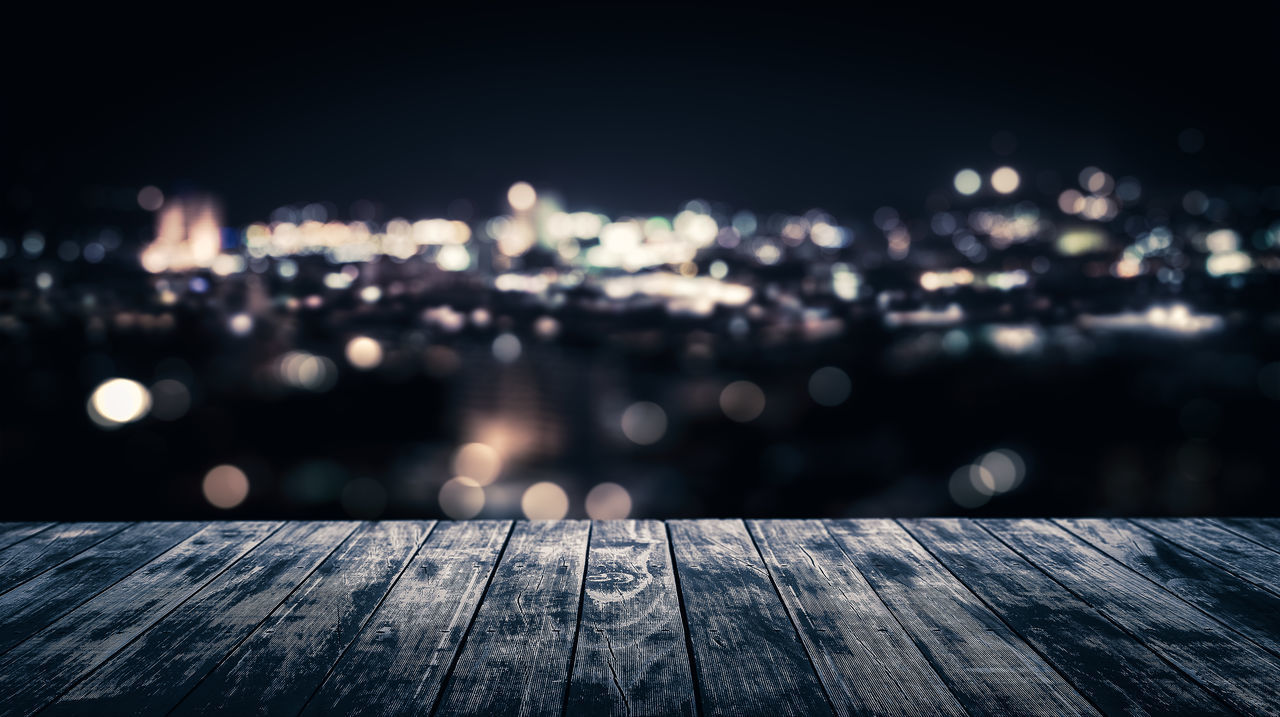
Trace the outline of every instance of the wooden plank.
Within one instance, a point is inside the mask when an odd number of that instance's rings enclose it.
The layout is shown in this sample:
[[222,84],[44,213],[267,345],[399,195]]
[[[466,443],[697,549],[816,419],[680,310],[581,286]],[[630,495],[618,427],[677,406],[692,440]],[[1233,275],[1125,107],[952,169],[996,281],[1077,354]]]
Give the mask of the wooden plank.
[[276,532],[106,662],[47,709],[47,713],[73,715],[93,711],[114,714],[150,714],[171,709],[241,641],[251,633],[338,545],[353,533],[359,524],[354,522],[292,522]]
[[665,528],[658,520],[593,521],[591,533],[582,606],[567,709],[574,714],[623,715],[694,714],[696,699],[683,623]]
[[900,526],[889,520],[843,520],[824,523],[965,708],[973,713],[1036,715],[1097,714],[1090,704]]
[[675,520],[668,523],[703,712],[709,715],[784,715],[831,714],[831,708],[815,671],[746,527],[740,520]]
[[425,543],[304,710],[312,714],[393,714],[426,713],[431,709],[487,585],[511,526],[510,522],[472,521],[438,523]]
[[1275,654],[1280,654],[1280,597],[1240,579],[1222,569],[1127,521],[1103,519],[1071,519],[1056,521],[1063,527],[1139,574],[1158,584]]
[[1006,623],[1045,658],[1097,707],[1107,714],[1235,714],[1104,617],[968,519],[931,519],[900,521],[908,531]]
[[995,519],[982,521],[981,525],[1065,587],[1234,709],[1250,714],[1274,714],[1280,712],[1280,693],[1274,687],[1280,683],[1280,667],[1270,654],[1165,590],[1049,521]]
[[1280,554],[1266,548],[1228,529],[1218,520],[1202,518],[1186,519],[1137,519],[1135,523],[1205,560],[1215,564],[1242,579],[1280,595]]
[[274,613],[177,707],[176,714],[297,714],[356,636],[428,535],[435,522],[386,521],[366,525],[338,548],[294,594]]
[[1244,518],[1224,518],[1219,521],[1227,528],[1274,552],[1280,552],[1280,519]]
[[564,707],[578,622],[579,609],[590,528],[589,521],[522,521],[514,528],[440,700],[436,715],[486,714],[519,715],[559,715]]
[[752,520],[747,523],[817,672],[838,714],[963,715],[967,713],[819,520]]
[[0,595],[8,591],[128,527],[129,523],[65,523],[54,526],[0,551]]
[[252,522],[211,524],[11,650],[0,665],[0,715],[29,714],[46,706],[80,679],[153,625],[277,529],[280,523]]
[[195,534],[203,527],[203,523],[142,523],[134,525],[0,596],[0,653],[8,650],[87,601],[166,551]]
[[9,547],[55,525],[51,522],[7,522],[0,524],[0,549]]

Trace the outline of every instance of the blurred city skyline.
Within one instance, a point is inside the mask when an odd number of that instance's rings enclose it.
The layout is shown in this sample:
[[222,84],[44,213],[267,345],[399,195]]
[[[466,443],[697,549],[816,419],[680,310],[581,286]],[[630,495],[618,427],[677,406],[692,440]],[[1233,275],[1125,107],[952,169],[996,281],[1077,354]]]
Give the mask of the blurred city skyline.
[[0,127],[0,392],[12,398],[0,418],[0,472],[11,479],[0,517],[512,517],[1181,514],[1280,513],[1279,456],[1270,446],[1280,389],[1280,149],[1274,133],[1274,8],[964,7],[938,9],[619,3],[430,8],[161,10],[94,8],[65,17],[22,7],[19,37],[2,50],[12,81]]

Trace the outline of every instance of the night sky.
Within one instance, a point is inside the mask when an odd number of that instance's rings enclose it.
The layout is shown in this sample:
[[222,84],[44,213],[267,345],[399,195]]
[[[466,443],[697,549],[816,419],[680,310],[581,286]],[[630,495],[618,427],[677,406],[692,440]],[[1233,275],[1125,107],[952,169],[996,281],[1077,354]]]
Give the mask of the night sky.
[[[1280,152],[1269,107],[1276,91],[1275,10],[1240,9],[1224,4],[1118,12],[1107,4],[833,12],[781,2],[770,6],[633,5],[391,10],[353,4],[340,9],[192,11],[193,5],[135,13],[114,8],[20,14],[7,41],[4,161],[9,231],[53,224],[75,212],[90,187],[195,189],[221,196],[233,224],[264,219],[279,205],[327,199],[343,209],[362,197],[382,204],[384,215],[442,215],[454,199],[469,198],[479,214],[496,209],[506,187],[517,178],[562,191],[571,207],[617,212],[665,212],[693,196],[761,210],[868,212],[885,203],[916,209],[962,165],[986,170],[1006,161],[1028,172],[1053,170],[1068,178],[1088,163],[1154,183],[1211,188],[1276,183]],[[1187,127],[1203,131],[1204,149],[1193,155],[1178,150],[1178,135]],[[1001,130],[1017,140],[1007,158],[992,148]]]

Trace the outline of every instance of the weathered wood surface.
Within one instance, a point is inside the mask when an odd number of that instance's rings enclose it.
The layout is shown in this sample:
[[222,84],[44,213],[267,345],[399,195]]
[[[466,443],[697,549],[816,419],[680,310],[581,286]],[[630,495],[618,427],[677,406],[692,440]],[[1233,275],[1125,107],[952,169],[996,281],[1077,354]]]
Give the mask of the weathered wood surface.
[[144,714],[172,708],[240,642],[246,637],[358,526],[354,523],[309,522],[288,524],[253,549],[194,596],[149,629],[145,634],[115,655],[108,664],[80,682],[47,711],[71,716],[96,709],[115,714]]
[[1061,525],[1121,563],[1190,603],[1274,654],[1280,655],[1280,597],[1242,580],[1219,567],[1127,521],[1094,519],[1058,520]]
[[0,594],[4,593],[34,577],[64,562],[68,559],[128,527],[128,523],[73,523],[56,525],[41,531],[0,551]]
[[1203,714],[1232,714],[1230,709],[1190,682],[1147,648],[1135,641],[1108,619],[1031,565],[971,520],[955,519],[901,521],[908,531],[964,584],[1093,703],[1107,714],[1169,714],[1177,712]]
[[367,524],[317,568],[317,572],[274,613],[178,706],[177,714],[248,714],[256,711],[271,714],[298,714],[360,631],[428,535],[435,522],[396,522]]
[[660,521],[595,521],[592,528],[568,708],[573,714],[624,715],[693,715],[696,702],[682,616],[665,527]]
[[1280,664],[1275,657],[1173,594],[1054,523],[1035,520],[987,520],[981,524],[1021,556],[1051,576],[1058,583],[1103,614],[1193,680],[1232,707],[1247,714],[1280,714],[1280,693],[1274,686],[1280,683]]
[[819,680],[765,566],[742,521],[736,520],[669,521],[668,523],[704,713],[712,715],[782,715],[831,714],[831,709]]
[[1219,521],[1208,519],[1139,519],[1134,522],[1199,557],[1224,568],[1236,576],[1280,595],[1280,554],[1234,532]]
[[1224,518],[1219,521],[1227,528],[1271,550],[1280,552],[1280,518]]
[[508,522],[480,521],[468,523],[438,523],[407,568],[306,708],[310,714],[417,714],[430,711],[438,697],[452,663],[489,582],[511,526]]
[[441,699],[436,714],[484,714],[529,715],[560,714],[565,703],[579,615],[579,609],[590,527],[586,521],[520,522],[513,531]]
[[977,713],[1035,715],[1096,714],[1095,708],[920,545],[900,525],[888,520],[828,521],[828,527],[872,586],[968,711]]
[[212,524],[159,556],[134,573],[46,627],[7,653],[0,664],[0,715],[30,714],[44,707],[198,591],[234,562],[280,527],[280,523],[240,522]]
[[6,548],[52,527],[55,523],[27,522],[9,523],[0,524],[0,549]]
[[840,714],[964,715],[964,710],[910,638],[820,521],[752,521],[749,527],[835,709]]
[[133,526],[0,596],[0,652],[6,651],[125,577],[201,529],[202,523],[144,523]]
[[915,715],[1046,714],[1280,714],[1280,551],[1280,523],[1268,519],[1012,520],[924,519],[920,520],[782,521],[413,522],[49,523],[0,524],[0,715],[46,712],[72,714],[489,714],[712,715],[849,714]]

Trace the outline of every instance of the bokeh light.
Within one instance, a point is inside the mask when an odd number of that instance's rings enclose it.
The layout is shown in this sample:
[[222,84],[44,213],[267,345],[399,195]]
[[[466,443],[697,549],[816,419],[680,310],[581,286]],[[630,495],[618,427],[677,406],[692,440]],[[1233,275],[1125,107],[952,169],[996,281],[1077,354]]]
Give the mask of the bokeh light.
[[1005,166],[997,169],[992,173],[991,180],[992,188],[999,193],[1004,194],[1011,194],[1017,190],[1020,184],[1020,177],[1017,171],[1010,167]]
[[508,204],[516,211],[527,211],[533,208],[537,200],[537,196],[536,192],[532,186],[526,182],[517,182],[510,187],[507,193]]
[[247,477],[241,469],[232,465],[220,465],[211,469],[205,476],[202,482],[202,491],[207,501],[212,505],[221,509],[229,509],[234,508],[241,504],[248,496],[250,485]]
[[642,401],[631,404],[623,411],[620,422],[623,434],[630,440],[639,445],[652,445],[662,439],[666,432],[668,423],[667,415],[660,405],[652,402]]
[[441,487],[438,494],[438,501],[441,511],[450,518],[459,520],[472,518],[479,514],[485,504],[485,495],[484,490],[477,481],[469,477],[459,476],[446,481]]
[[479,485],[484,486],[493,483],[501,473],[503,461],[501,455],[492,447],[484,443],[475,442],[462,445],[455,454],[453,461],[454,472],[458,475],[472,479]]
[[149,391],[141,384],[132,380],[121,378],[115,378],[104,382],[94,389],[89,399],[88,410],[90,418],[99,425],[105,427],[114,427],[139,420],[147,414],[152,403]]
[[253,317],[246,313],[239,313],[232,316],[228,323],[229,328],[232,334],[243,337],[249,335],[253,328]]
[[164,194],[159,188],[149,185],[141,188],[137,194],[137,202],[140,207],[147,211],[157,211],[164,205]]
[[982,483],[983,487],[989,488],[992,494],[1004,493],[1014,489],[1022,482],[1026,470],[1024,461],[1018,453],[1009,449],[997,449],[985,454],[978,460],[976,465],[980,466],[985,472],[984,479],[989,478],[989,482]]
[[851,393],[852,383],[847,373],[836,367],[828,366],[816,370],[810,377],[808,387],[811,398],[818,404],[830,407],[839,405],[845,401]]
[[152,402],[150,415],[157,419],[164,421],[173,421],[185,416],[191,406],[192,399],[190,391],[184,383],[175,379],[162,379],[151,386],[150,391]]
[[383,349],[379,342],[369,337],[359,336],[349,340],[345,349],[346,358],[351,365],[360,370],[372,370],[381,364],[383,356]]
[[969,196],[976,193],[981,189],[982,183],[981,175],[973,169],[965,169],[958,171],[953,180],[953,185],[956,191],[962,195]]
[[277,362],[277,374],[282,382],[293,387],[318,392],[328,391],[337,381],[337,368],[333,361],[324,356],[317,356],[305,351],[296,350],[285,353]]
[[521,509],[526,518],[530,520],[561,520],[568,514],[569,502],[567,494],[564,489],[555,483],[547,481],[541,481],[533,484],[526,489],[521,499]]
[[948,487],[951,498],[959,507],[971,509],[982,506],[989,501],[994,491],[989,487],[993,482],[989,472],[980,466],[976,465],[965,465],[955,471],[948,482]]
[[492,344],[492,352],[495,359],[501,363],[508,364],[513,363],[518,360],[522,352],[522,345],[518,337],[511,333],[503,333],[496,337]]
[[629,492],[622,486],[616,483],[604,482],[593,487],[586,496],[586,512],[591,519],[598,520],[618,520],[627,518],[630,514],[632,509],[632,500]]
[[763,413],[766,402],[765,394],[760,387],[750,381],[740,380],[728,384],[722,391],[719,398],[720,407],[726,416],[735,422],[744,423],[752,421],[757,418]]

